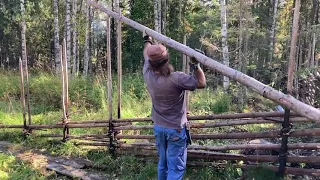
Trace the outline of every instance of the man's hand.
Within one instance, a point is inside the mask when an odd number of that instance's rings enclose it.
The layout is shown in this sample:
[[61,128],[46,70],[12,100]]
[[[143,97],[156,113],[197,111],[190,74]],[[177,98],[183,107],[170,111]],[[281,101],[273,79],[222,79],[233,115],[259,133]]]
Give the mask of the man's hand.
[[[198,69],[199,69],[200,65],[196,58],[195,57],[191,57],[190,60],[190,62],[189,63],[191,72],[193,72]],[[204,54],[204,52],[198,49],[194,49],[198,52]]]
[[146,28],[143,32],[143,41],[144,43],[149,42],[151,44],[153,44],[152,37],[150,36],[146,33]]
[[[199,63],[195,57],[191,57],[190,62],[190,63],[195,64],[199,64]],[[195,51],[200,52],[198,53],[204,54],[204,52],[198,49],[195,49]]]

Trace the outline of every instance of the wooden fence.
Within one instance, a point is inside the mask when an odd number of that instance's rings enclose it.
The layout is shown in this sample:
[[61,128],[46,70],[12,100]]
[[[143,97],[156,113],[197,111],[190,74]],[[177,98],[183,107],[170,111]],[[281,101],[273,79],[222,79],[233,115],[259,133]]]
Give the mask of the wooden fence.
[[[191,129],[193,144],[188,147],[188,164],[194,166],[215,166],[224,167],[223,161],[231,161],[235,163],[241,161],[245,164],[235,164],[235,166],[245,169],[255,167],[261,162],[273,163],[266,168],[278,172],[278,163],[281,158],[285,158],[285,162],[292,164],[303,163],[307,164],[313,167],[320,166],[320,156],[309,156],[301,154],[287,153],[287,150],[319,151],[320,147],[320,143],[313,143],[309,141],[302,143],[290,143],[280,144],[279,138],[290,137],[298,138],[303,137],[315,138],[320,135],[320,128],[296,129],[298,124],[310,124],[319,119],[318,114],[320,111],[312,107],[307,111],[296,108],[306,107],[310,107],[290,96],[285,95],[277,91],[276,95],[271,95],[275,90],[259,82],[258,85],[266,88],[269,92],[263,91],[264,96],[289,108],[294,110],[298,113],[291,112],[289,121],[292,125],[286,131],[280,126],[284,124],[285,112],[264,112],[189,116],[188,119],[191,123]],[[109,118],[106,120],[92,120],[80,121],[72,120],[68,111],[69,100],[68,95],[68,74],[66,66],[66,62],[65,41],[61,47],[61,61],[62,101],[63,117],[61,122],[51,125],[36,125],[31,123],[30,98],[29,91],[24,92],[28,88],[28,82],[24,82],[28,77],[27,68],[27,63],[20,61],[22,110],[23,116],[23,125],[0,125],[0,128],[23,128],[25,133],[45,138],[63,138],[63,142],[71,139],[86,140],[81,142],[77,141],[74,144],[84,146],[97,146],[108,147],[111,153],[120,154],[129,154],[141,157],[157,156],[156,148],[152,131],[153,127],[151,118],[139,118],[121,119],[121,84],[118,88],[118,119],[113,118],[112,113],[112,98],[111,57],[109,53],[107,57],[108,63],[108,104]],[[308,168],[286,167],[284,172],[290,174],[320,176],[320,169]],[[107,132],[103,134],[93,134],[71,135],[69,128],[108,128]],[[265,128],[263,132],[255,132],[251,131],[241,132],[230,132],[231,128],[248,127],[255,124],[272,125],[272,128]],[[118,24],[125,20],[133,23],[126,18],[118,14],[108,10],[93,2],[88,1],[90,4],[99,9],[118,19]],[[62,134],[38,134],[33,131],[58,128],[63,129]],[[222,139],[233,143],[228,144],[207,146],[199,145],[204,141],[209,141],[213,144]],[[282,147],[286,147],[284,157],[267,153],[257,153],[257,151],[263,152],[272,151],[279,152]],[[252,143],[248,144],[249,141],[254,139],[272,139],[269,141],[274,143],[257,144]],[[108,52],[110,52],[110,17],[108,16],[107,20]],[[189,55],[199,56],[204,62],[208,59],[189,50],[183,50],[184,46],[181,51]],[[163,35],[154,32],[148,28],[148,33],[156,35],[160,40]],[[134,24],[133,27],[141,31],[147,28],[143,26]],[[118,64],[121,64],[121,53],[117,53]],[[122,77],[121,72],[119,70],[118,78],[120,83]],[[218,130],[225,127],[232,127],[219,132]],[[237,150],[238,154],[230,153]],[[118,36],[121,36],[121,31],[118,31]],[[173,42],[169,41],[169,46]],[[29,120],[26,119],[28,113]],[[299,106],[294,105],[298,102]],[[244,75],[243,78],[249,78]],[[288,105],[288,102],[294,104]],[[277,96],[278,100],[274,99]],[[236,78],[236,80],[243,81]]]

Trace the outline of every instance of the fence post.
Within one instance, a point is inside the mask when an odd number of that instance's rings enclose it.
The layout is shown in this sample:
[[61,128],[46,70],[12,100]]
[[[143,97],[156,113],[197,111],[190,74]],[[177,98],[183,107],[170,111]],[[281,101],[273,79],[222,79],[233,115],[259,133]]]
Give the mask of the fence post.
[[66,53],[66,42],[64,38],[63,43],[62,47],[61,45],[60,48],[61,72],[62,88],[62,99],[63,117],[63,121],[62,119],[63,127],[63,141],[65,142],[67,139],[69,134],[68,121],[68,105],[67,107],[68,101],[68,78],[67,70]]
[[25,94],[24,79],[23,66],[21,58],[19,58],[19,63],[20,77],[21,85],[20,83],[21,89],[21,98],[20,96],[21,100],[22,110],[23,117],[24,133],[27,133],[28,131],[27,123],[26,118],[26,111]]
[[108,15],[106,16],[107,22],[107,75],[108,99],[108,103],[109,121],[109,128],[108,132],[109,140],[109,151],[113,156],[115,152],[115,147],[116,149],[114,142],[115,136],[113,124],[112,119],[113,115],[112,114],[112,78],[111,59],[111,39],[110,41],[111,35],[110,20],[110,16]]
[[[118,85],[117,89],[118,93],[118,114],[117,118],[120,119],[121,117],[121,104],[122,86],[122,41],[121,30],[121,26],[122,22],[118,19],[117,20],[117,57],[118,65],[117,69],[118,73]],[[119,0],[116,0],[116,10],[121,16],[121,11],[120,7]]]

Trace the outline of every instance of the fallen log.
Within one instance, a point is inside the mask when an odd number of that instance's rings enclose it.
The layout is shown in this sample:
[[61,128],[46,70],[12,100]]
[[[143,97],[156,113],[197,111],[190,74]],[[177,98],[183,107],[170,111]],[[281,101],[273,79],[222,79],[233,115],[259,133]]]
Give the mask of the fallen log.
[[206,66],[219,72],[223,75],[228,77],[250,88],[256,92],[264,97],[269,99],[287,108],[296,112],[301,115],[306,117],[316,122],[320,122],[320,110],[319,110],[296,99],[292,95],[287,95],[270,87],[247,75],[241,72],[231,68],[212,59],[208,57],[203,54],[198,52],[193,49],[157,32],[138,23],[117,13],[110,10],[95,2],[91,0],[87,0],[87,3],[94,7],[118,20],[123,22],[128,25],[142,32],[144,32],[160,42],[181,52],[191,57],[196,57],[197,61]]
[[[261,138],[278,138],[280,133],[280,131],[271,131],[267,132],[262,132],[244,133],[214,134],[196,134],[192,135],[192,139],[198,140],[199,139],[243,139],[256,138],[254,139]],[[320,128],[317,128],[313,129],[307,129],[291,131],[289,134],[290,137],[312,136],[320,136]],[[154,139],[154,135],[117,135],[116,137],[120,139]]]
[[46,168],[53,171],[58,172],[56,173],[60,174],[73,178],[81,179],[85,180],[98,179],[102,180],[103,179],[107,179],[110,177],[103,176],[96,174],[91,173],[86,171],[86,170],[75,168],[71,166],[67,166],[65,165],[52,162],[48,164],[47,164]]

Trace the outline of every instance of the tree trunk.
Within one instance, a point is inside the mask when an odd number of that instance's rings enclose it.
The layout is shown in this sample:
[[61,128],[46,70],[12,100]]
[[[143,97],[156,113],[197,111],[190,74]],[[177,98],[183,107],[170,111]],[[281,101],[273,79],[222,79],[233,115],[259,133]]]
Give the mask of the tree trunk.
[[90,25],[89,21],[90,17],[90,14],[89,9],[90,7],[87,3],[86,5],[85,11],[86,13],[86,25],[85,42],[84,56],[83,71],[83,75],[86,76],[87,76],[88,72],[89,60],[89,41],[90,41],[89,37]]
[[[243,39],[244,33],[243,29],[246,29],[246,27],[243,27],[243,23],[242,19],[245,18],[243,14],[244,14],[242,10],[245,9],[247,9],[247,5],[245,3],[243,7],[243,2],[241,1],[239,1],[239,46],[239,52],[238,59],[239,65],[238,70],[244,73],[246,73],[246,69],[247,63],[246,59],[247,57],[245,55],[247,51],[247,43],[248,39],[246,37],[245,46],[243,48]],[[238,93],[238,111],[241,113],[245,105],[246,93],[247,89],[239,84]],[[245,33],[246,35],[244,36],[248,37],[247,33]],[[244,51],[242,49],[245,48]]]
[[[226,0],[220,0],[220,4],[221,8],[220,7],[221,13],[221,31],[222,39],[223,57],[223,64],[227,66],[229,66],[229,55],[227,41],[227,13]],[[226,91],[229,87],[229,78],[225,76],[224,75],[223,82],[223,86]]]
[[[26,80],[26,87],[27,103],[28,119],[28,123],[30,126],[32,121],[31,118],[31,112],[30,107],[31,109],[30,102],[29,84],[28,66],[27,52],[26,45],[26,38],[25,34],[26,30],[25,13],[25,11],[24,0],[21,0],[20,2],[21,14],[22,18],[21,25],[21,40],[22,56],[22,60],[25,72]],[[9,69],[9,64],[8,67]]]
[[292,32],[291,40],[289,61],[288,74],[287,93],[291,95],[292,95],[293,87],[293,82],[296,60],[296,47],[298,34],[299,26],[299,22],[300,4],[300,0],[296,0],[295,2],[296,4],[295,8],[293,21]]
[[72,69],[73,67],[72,74],[75,76],[77,76],[77,61],[78,63],[77,54],[77,42],[78,38],[77,33],[77,7],[78,5],[77,0],[73,0],[73,9],[72,16],[73,26],[72,24],[73,32],[73,49],[72,56],[73,54],[72,58],[73,62]]
[[94,31],[94,27],[92,25],[93,20],[94,16],[94,13],[93,8],[90,7],[89,10],[89,57],[88,68],[88,72],[91,76],[93,72],[93,65],[92,58],[94,54],[94,47],[93,49],[94,43],[93,43],[94,41],[94,33],[93,35]]
[[25,13],[24,0],[20,0],[21,10],[21,14],[22,18],[21,23],[21,40],[22,56],[22,60],[24,68],[27,62],[27,58],[26,45],[26,39],[25,35],[26,29],[25,15]]
[[66,60],[67,58],[67,66],[69,67],[67,67],[69,74],[71,71],[71,36],[70,15],[70,0],[66,0],[66,17],[65,21],[66,27],[66,41],[67,47],[66,51],[67,55]]
[[268,66],[270,66],[272,62],[274,53],[275,34],[276,24],[277,15],[278,5],[278,0],[274,0],[273,7],[273,12],[272,23],[270,31],[270,36],[269,53],[269,62]]
[[167,0],[160,0],[162,1],[161,4],[162,6],[161,10],[162,8],[161,13],[161,33],[165,35],[166,35],[166,24],[167,8]]
[[59,37],[59,13],[58,8],[59,0],[54,0],[54,6],[53,4],[54,12],[54,54],[55,68],[56,74],[60,74],[61,73],[60,58],[60,54]]
[[155,22],[154,27],[155,31],[160,33],[161,31],[161,25],[160,20],[161,16],[158,15],[162,12],[158,12],[161,10],[158,10],[162,7],[161,6],[160,0],[154,0],[154,24]]

